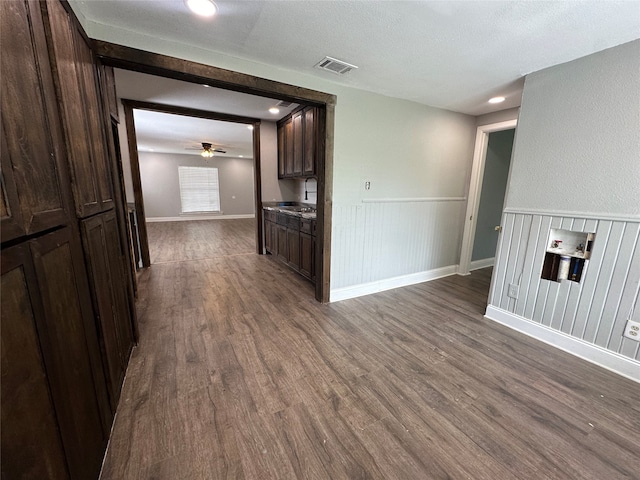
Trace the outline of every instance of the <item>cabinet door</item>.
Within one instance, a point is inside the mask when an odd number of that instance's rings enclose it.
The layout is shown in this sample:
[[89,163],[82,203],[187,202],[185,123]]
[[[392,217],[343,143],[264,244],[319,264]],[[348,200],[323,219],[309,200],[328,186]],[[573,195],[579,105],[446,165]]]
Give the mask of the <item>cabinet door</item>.
[[287,228],[283,225],[277,224],[275,230],[276,228],[277,248],[277,257],[285,262],[288,262],[288,256],[287,233]]
[[113,208],[113,198],[111,186],[111,172],[107,154],[106,136],[104,130],[106,126],[103,120],[101,100],[98,95],[97,80],[97,66],[90,48],[77,28],[73,28],[76,51],[76,60],[79,71],[79,79],[84,101],[89,137],[90,154],[92,159],[94,177],[98,188],[97,192],[101,210],[104,211]]
[[285,129],[285,125],[281,124],[278,124],[277,129],[277,141],[278,163],[278,178],[285,178],[286,150]]
[[64,192],[66,187],[63,167],[64,141],[60,131],[56,97],[51,72],[39,1],[0,1],[0,42],[2,46],[1,65],[2,79],[0,83],[1,111],[3,205],[2,210],[2,242],[26,234],[34,234],[68,222]]
[[313,262],[313,249],[312,238],[310,234],[300,232],[300,268],[299,270],[302,275],[310,279],[312,278]]
[[303,126],[304,130],[303,161],[303,174],[306,176],[315,175],[315,163],[316,135],[316,124],[315,120],[316,114],[316,109],[312,107],[309,107],[304,110],[304,119]]
[[68,479],[61,440],[58,430],[37,333],[36,317],[42,318],[42,308],[38,300],[37,285],[27,245],[23,244],[2,251],[2,278],[1,283],[2,299],[1,310],[2,324],[1,347],[1,376],[2,380],[1,399],[1,457],[0,461],[2,478],[41,479]]
[[294,174],[294,165],[293,161],[294,155],[294,140],[293,123],[290,118],[284,125],[284,137],[285,149],[284,156],[285,172],[284,177],[292,177]]
[[109,66],[101,65],[99,69],[101,84],[101,88],[104,94],[108,112],[112,119],[119,123],[119,116],[117,96],[115,80],[114,68]]
[[302,111],[292,116],[293,132],[293,176],[302,176],[303,168],[303,118]]
[[121,249],[115,212],[111,211],[81,222],[85,256],[89,272],[93,302],[99,322],[99,338],[103,355],[103,362],[108,375],[107,379],[112,410],[115,411],[119,398],[126,368],[133,343],[133,332],[127,297],[127,288],[122,267],[124,260]]
[[273,227],[273,223],[269,221],[265,221],[264,223],[265,227],[265,250],[270,253],[272,253],[272,234],[271,232]]
[[99,188],[94,172],[91,144],[92,139],[88,129],[87,110],[96,109],[96,105],[86,104],[81,88],[81,77],[83,70],[76,58],[74,26],[63,6],[58,0],[51,0],[46,2],[53,46],[57,85],[59,90],[66,136],[68,155],[68,162],[70,166],[77,217],[83,218],[101,211],[101,206]]
[[99,354],[92,312],[90,306],[81,251],[77,240],[68,227],[29,242],[43,309],[43,321],[39,332],[39,336],[61,436],[71,477],[79,479],[97,478],[109,433],[103,422],[104,406],[106,398],[101,365],[95,365],[95,353]]
[[300,233],[298,229],[289,229],[287,231],[287,245],[288,249],[287,262],[290,266],[294,267],[296,270],[299,269],[300,263]]

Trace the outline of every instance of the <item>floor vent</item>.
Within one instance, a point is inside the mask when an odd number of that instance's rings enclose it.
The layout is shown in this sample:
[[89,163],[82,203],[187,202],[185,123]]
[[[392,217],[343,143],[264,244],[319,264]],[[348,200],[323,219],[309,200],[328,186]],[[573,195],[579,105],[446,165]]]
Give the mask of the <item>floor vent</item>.
[[353,69],[357,69],[358,67],[336,59],[327,56],[314,67],[329,71],[338,75],[342,75],[347,73]]

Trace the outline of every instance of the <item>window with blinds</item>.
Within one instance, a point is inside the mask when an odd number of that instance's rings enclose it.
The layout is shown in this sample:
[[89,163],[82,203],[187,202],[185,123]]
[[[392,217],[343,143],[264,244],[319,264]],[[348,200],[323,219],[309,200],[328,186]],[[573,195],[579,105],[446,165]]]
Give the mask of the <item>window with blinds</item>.
[[220,212],[220,202],[219,191],[218,168],[201,167],[179,166],[178,168],[180,189],[181,205],[181,209],[182,213],[187,213]]

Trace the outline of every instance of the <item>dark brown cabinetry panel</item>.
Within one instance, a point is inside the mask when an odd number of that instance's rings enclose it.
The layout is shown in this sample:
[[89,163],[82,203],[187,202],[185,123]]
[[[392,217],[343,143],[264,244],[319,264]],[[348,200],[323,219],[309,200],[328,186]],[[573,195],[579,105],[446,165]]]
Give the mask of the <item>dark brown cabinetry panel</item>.
[[[74,195],[77,215],[81,218],[100,212],[105,207],[110,208],[111,191],[108,187],[109,177],[101,178],[105,174],[104,144],[102,132],[95,122],[95,118],[101,119],[95,94],[86,96],[83,89],[91,89],[93,75],[89,65],[91,52],[86,53],[87,46],[61,3],[56,0],[50,0],[46,2],[53,46],[52,56],[55,65],[56,81],[60,95],[67,143],[68,159],[71,170]],[[104,207],[103,200],[107,203]]]
[[305,107],[282,119],[278,124],[278,172],[279,178],[301,178],[316,176],[316,159],[319,154],[318,116],[320,111],[314,107]]
[[43,307],[43,327],[39,332],[60,431],[68,465],[72,478],[84,479],[97,478],[109,431],[104,429],[103,417],[106,400],[101,366],[96,364],[90,353],[98,351],[95,329],[87,291],[81,251],[77,240],[73,237],[69,227],[29,242],[33,258],[40,297]]
[[107,110],[112,119],[119,123],[119,116],[117,96],[114,69],[113,67],[101,65],[100,69],[101,77],[101,84],[103,88],[103,94],[107,108]]
[[3,202],[2,223],[2,241],[10,240],[25,234],[33,234],[68,222],[64,193],[65,186],[61,164],[64,153],[64,143],[59,127],[59,119],[40,8],[38,1],[2,1],[0,5],[0,31],[2,48],[1,61],[2,80],[0,88],[1,93],[2,177]]
[[126,284],[122,277],[120,244],[114,212],[108,212],[82,221],[82,233],[86,260],[89,272],[93,302],[99,322],[99,334],[105,369],[108,374],[109,395],[111,399],[112,410],[115,411],[119,398],[128,359],[133,343],[133,336],[126,294]]
[[42,318],[41,309],[37,297],[37,288],[28,246],[24,244],[2,251],[2,280],[1,285],[2,297],[1,376],[2,380],[1,401],[1,468],[2,478],[45,479],[68,479],[61,440],[58,430],[37,333],[36,316]]
[[284,165],[285,177],[292,177],[294,174],[294,166],[293,162],[294,152],[294,140],[293,123],[291,119],[284,124],[284,156],[282,160]]
[[303,169],[303,141],[304,137],[303,132],[303,116],[302,112],[292,115],[293,133],[293,176],[301,176]]
[[303,143],[304,147],[303,154],[303,175],[307,176],[310,175],[315,175],[316,166],[315,155],[317,134],[316,133],[316,108],[310,107],[305,109],[303,113],[304,117],[304,132]]
[[275,227],[276,231],[277,249],[277,256],[281,261],[288,262],[288,255],[287,234],[287,230],[286,225],[276,224]]
[[272,238],[273,222],[269,221],[265,219],[265,250],[269,253],[274,253],[273,243]]

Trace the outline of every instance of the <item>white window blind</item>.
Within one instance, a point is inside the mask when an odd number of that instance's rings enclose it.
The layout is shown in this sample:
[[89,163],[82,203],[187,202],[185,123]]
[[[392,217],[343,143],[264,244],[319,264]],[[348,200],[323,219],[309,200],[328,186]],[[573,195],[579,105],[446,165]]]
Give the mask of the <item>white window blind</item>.
[[181,213],[210,212],[220,212],[220,206],[218,172],[218,168],[200,167],[178,166],[181,202]]

